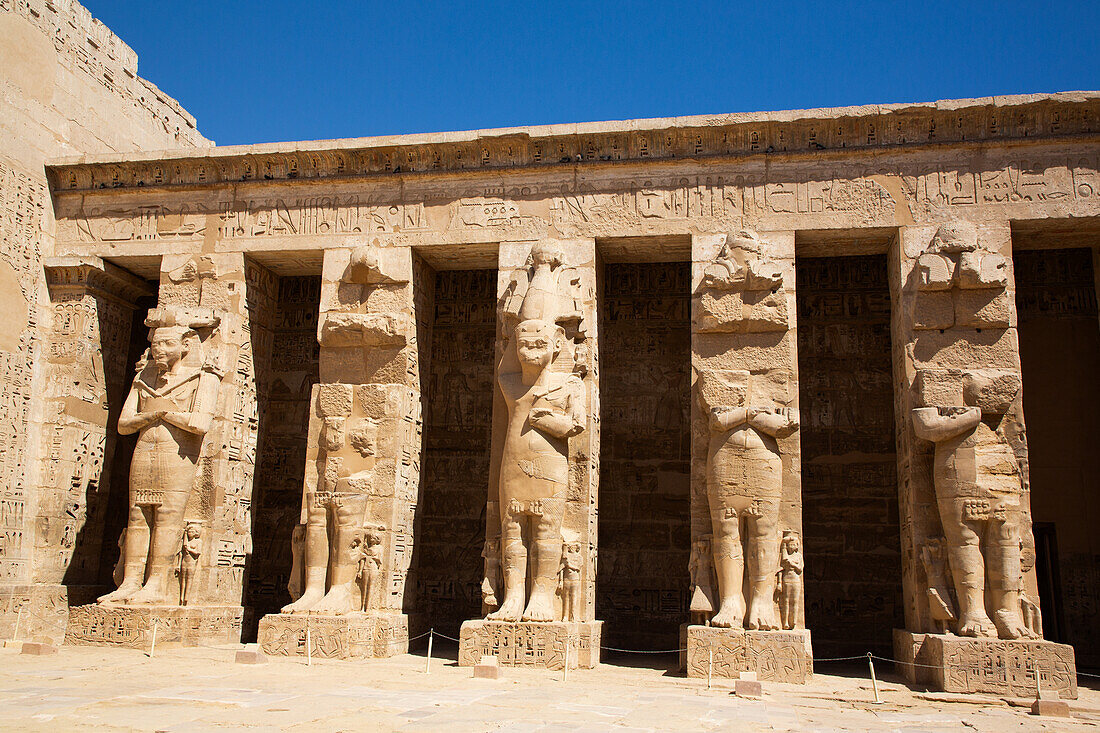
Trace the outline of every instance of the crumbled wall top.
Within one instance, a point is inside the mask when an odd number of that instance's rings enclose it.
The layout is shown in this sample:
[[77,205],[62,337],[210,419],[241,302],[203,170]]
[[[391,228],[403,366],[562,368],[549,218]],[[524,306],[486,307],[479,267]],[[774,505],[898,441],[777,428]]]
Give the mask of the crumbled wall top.
[[138,56],[131,48],[76,0],[0,0],[0,12],[13,13],[24,18],[51,41],[62,64],[91,78],[95,84],[143,109],[183,146],[196,147],[212,146],[213,142],[204,137],[197,129],[195,118],[174,99],[165,94],[153,83],[138,76]]

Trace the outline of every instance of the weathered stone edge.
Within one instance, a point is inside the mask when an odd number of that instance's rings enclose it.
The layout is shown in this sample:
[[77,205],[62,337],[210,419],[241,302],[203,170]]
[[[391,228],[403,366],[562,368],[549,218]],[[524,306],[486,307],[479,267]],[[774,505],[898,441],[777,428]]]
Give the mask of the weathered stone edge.
[[299,180],[422,173],[497,170],[582,163],[668,160],[778,153],[811,153],[919,146],[933,144],[1073,137],[1100,132],[1100,92],[1086,91],[916,103],[587,123],[164,151],[67,157],[51,161],[46,170],[54,193],[106,189],[200,185],[229,182]]

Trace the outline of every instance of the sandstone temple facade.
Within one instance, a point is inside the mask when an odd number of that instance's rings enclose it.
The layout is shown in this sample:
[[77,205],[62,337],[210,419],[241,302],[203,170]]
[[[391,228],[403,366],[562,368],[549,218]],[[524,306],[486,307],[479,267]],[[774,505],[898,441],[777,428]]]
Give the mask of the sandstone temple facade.
[[1100,93],[1086,92],[770,113],[708,116],[214,148],[180,107],[138,76],[136,56],[74,1],[0,2],[2,93],[0,156],[0,352],[5,390],[0,407],[0,634],[24,633],[57,643],[143,646],[155,625],[165,643],[258,642],[269,655],[394,656],[428,627],[459,638],[460,664],[495,655],[502,664],[590,668],[605,649],[680,650],[686,672],[804,682],[817,659],[870,653],[894,659],[910,680],[944,690],[1032,693],[1037,683],[1076,697],[1076,668],[1100,668],[1100,510],[1096,489],[1100,466]]

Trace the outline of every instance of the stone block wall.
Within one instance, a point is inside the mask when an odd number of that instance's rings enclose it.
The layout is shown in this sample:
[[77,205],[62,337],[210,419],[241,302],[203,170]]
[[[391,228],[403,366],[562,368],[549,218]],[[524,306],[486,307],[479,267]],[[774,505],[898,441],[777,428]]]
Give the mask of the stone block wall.
[[902,625],[898,510],[890,333],[890,297],[885,255],[866,255],[823,258],[796,257],[802,450],[802,484],[805,538],[807,626],[813,630],[815,650],[822,656],[843,656],[873,651],[885,656],[892,652],[892,629]]
[[462,622],[482,614],[483,547],[486,532],[485,513],[489,467],[493,396],[497,390],[494,380],[494,356],[496,325],[496,272],[492,270],[437,271],[426,313],[420,314],[432,331],[426,366],[429,382],[426,388],[422,480],[417,531],[415,609],[428,625],[455,638]]
[[601,397],[600,558],[597,582],[597,616],[604,621],[604,643],[619,648],[674,649],[688,605],[690,534],[690,263],[606,263],[600,297],[601,329]]

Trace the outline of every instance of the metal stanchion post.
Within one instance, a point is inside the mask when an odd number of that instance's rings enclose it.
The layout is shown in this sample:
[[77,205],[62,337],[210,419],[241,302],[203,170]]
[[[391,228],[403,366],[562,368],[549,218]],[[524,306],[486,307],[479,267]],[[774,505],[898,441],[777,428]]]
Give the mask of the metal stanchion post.
[[306,636],[307,658],[307,666],[311,666],[312,656],[311,631],[309,623],[309,618],[307,614],[306,621]]
[[158,625],[158,622],[156,618],[154,618],[153,623],[151,643],[149,654],[150,659],[154,656]]
[[433,647],[434,633],[434,628],[429,630],[428,638],[427,653],[424,673],[430,673],[430,665]]
[[23,616],[24,608],[20,606],[18,613],[15,627],[15,631],[13,637],[13,641],[18,641],[19,639],[20,628],[22,624],[22,620]]
[[878,704],[882,703],[880,696],[873,664],[872,654],[868,652],[867,657],[869,666],[870,676],[872,682],[874,698],[874,703]]
[[709,652],[708,670],[707,685],[708,689],[712,688],[713,661],[713,649],[710,649]]

